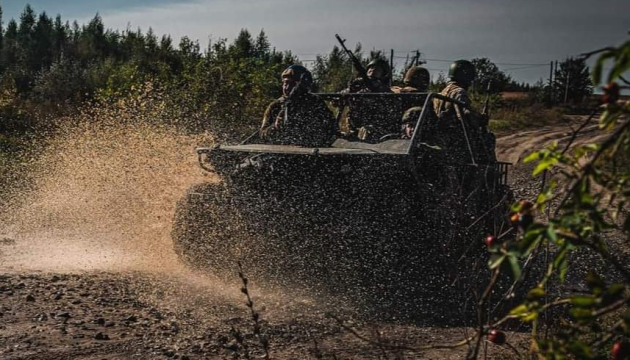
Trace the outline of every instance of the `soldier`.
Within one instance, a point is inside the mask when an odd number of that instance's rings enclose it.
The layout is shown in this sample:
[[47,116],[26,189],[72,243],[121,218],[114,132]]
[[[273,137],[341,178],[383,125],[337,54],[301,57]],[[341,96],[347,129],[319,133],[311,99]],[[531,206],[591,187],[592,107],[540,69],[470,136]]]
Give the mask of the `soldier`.
[[[413,66],[408,69],[403,79],[404,87],[393,86],[391,90],[395,93],[407,94],[412,93],[422,93],[427,91],[430,81],[430,74],[426,68],[418,66]],[[401,99],[402,103],[402,109],[404,112],[402,122],[403,138],[410,138],[413,133],[416,122],[418,119],[422,109],[424,98],[409,97]]]
[[369,62],[366,68],[368,79],[358,78],[351,81],[347,90],[345,91],[352,93],[379,92],[392,92],[389,88],[390,71],[389,64],[385,60],[378,58]]
[[335,119],[332,113],[323,100],[310,92],[312,84],[312,75],[307,69],[300,65],[291,65],[282,72],[282,96],[270,104],[265,111],[261,128],[259,132],[261,139],[268,140],[276,143],[297,145],[311,147],[327,146],[332,139],[332,125]]
[[[391,133],[395,133],[399,131],[399,126],[396,120],[400,113],[400,105],[395,103],[384,98],[355,98],[350,101],[347,118],[349,130],[361,140],[367,140],[372,141],[377,140],[382,136]],[[359,78],[351,81],[347,89],[343,90],[342,93],[391,93],[391,89],[389,88],[390,70],[388,63],[382,59],[374,59],[366,66],[367,79]]]
[[406,71],[403,81],[405,87],[401,87],[395,86],[391,88],[394,93],[404,93],[427,92],[430,81],[430,75],[427,69],[423,67],[417,66],[412,66]]
[[[467,91],[472,84],[476,77],[476,71],[474,66],[469,60],[457,60],[450,66],[448,75],[449,79],[446,86],[440,94],[459,101],[467,107],[471,105]],[[453,112],[453,104],[439,99],[434,99],[434,109],[438,117],[441,118]],[[461,111],[461,113],[454,114],[461,118],[469,117],[471,110],[457,107],[456,106],[455,111]]]
[[[448,75],[450,80],[440,94],[458,101],[462,103],[463,107],[450,102],[439,99],[434,99],[434,109],[437,116],[442,121],[441,128],[444,133],[448,133],[452,135],[460,132],[457,122],[462,121],[468,122],[468,128],[470,133],[466,134],[467,137],[465,145],[461,143],[465,134],[455,135],[455,140],[451,145],[461,151],[467,147],[469,153],[474,148],[478,161],[485,161],[489,162],[496,161],[494,153],[495,142],[494,135],[487,130],[488,116],[470,109],[471,103],[467,91],[476,77],[476,71],[474,66],[470,61],[464,60],[457,60],[450,67]],[[457,146],[454,142],[460,142]],[[452,119],[457,121],[448,121]]]

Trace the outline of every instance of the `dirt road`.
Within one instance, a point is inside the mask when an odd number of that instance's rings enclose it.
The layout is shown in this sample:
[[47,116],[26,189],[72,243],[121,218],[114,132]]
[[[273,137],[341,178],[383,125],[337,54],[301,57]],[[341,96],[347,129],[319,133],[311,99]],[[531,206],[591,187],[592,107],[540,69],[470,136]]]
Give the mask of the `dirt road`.
[[[260,357],[264,352],[259,335],[269,338],[271,359],[331,358],[345,359],[392,358],[400,354],[406,358],[461,359],[469,348],[420,350],[422,346],[455,343],[469,336],[473,330],[465,327],[377,320],[341,301],[316,294],[300,294],[299,289],[280,289],[257,285],[254,278],[249,288],[256,309],[262,318],[261,334],[257,334],[237,276],[227,280],[193,272],[178,263],[170,247],[170,221],[176,200],[190,184],[206,179],[197,169],[194,158],[187,157],[194,145],[192,140],[167,133],[132,132],[135,137],[125,144],[110,145],[123,134],[129,139],[130,129],[122,129],[110,139],[100,130],[97,135],[83,130],[80,144],[73,135],[60,140],[49,157],[40,164],[43,174],[27,198],[16,202],[0,224],[0,359],[187,359]],[[527,153],[551,141],[566,138],[579,119],[573,119],[562,125],[506,136],[499,139],[497,152],[500,159],[516,163]],[[515,165],[512,180],[517,197],[532,197],[539,185],[529,178],[527,167]],[[492,358],[509,358],[513,353],[507,348],[484,344],[483,349]],[[355,329],[359,336],[392,346],[376,346],[351,333],[348,328]],[[579,141],[593,139],[592,126]],[[146,155],[147,146],[153,149],[149,160]],[[510,340],[519,338],[518,332],[510,334]],[[95,149],[93,153],[85,154],[85,149]]]

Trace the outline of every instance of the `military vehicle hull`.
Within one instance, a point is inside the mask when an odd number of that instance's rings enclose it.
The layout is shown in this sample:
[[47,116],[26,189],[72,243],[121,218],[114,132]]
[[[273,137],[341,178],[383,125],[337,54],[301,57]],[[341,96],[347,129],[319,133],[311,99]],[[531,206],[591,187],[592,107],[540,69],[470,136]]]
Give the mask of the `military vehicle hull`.
[[[485,164],[448,161],[443,149],[423,142],[419,147],[413,144],[430,138],[417,133],[417,138],[387,140],[374,144],[338,139],[327,148],[309,148],[287,145],[259,144],[254,143],[198,149],[202,166],[221,175],[221,182],[195,185],[178,204],[173,235],[176,251],[184,261],[193,267],[234,276],[239,261],[246,269],[250,277],[284,285],[296,285],[333,294],[352,292],[367,300],[377,296],[385,303],[416,302],[418,293],[443,295],[440,301],[457,298],[454,294],[469,293],[460,286],[474,286],[484,271],[486,262],[483,240],[487,234],[500,232],[508,193],[505,183],[507,165],[495,162]],[[423,114],[419,120],[419,128],[423,123]]]

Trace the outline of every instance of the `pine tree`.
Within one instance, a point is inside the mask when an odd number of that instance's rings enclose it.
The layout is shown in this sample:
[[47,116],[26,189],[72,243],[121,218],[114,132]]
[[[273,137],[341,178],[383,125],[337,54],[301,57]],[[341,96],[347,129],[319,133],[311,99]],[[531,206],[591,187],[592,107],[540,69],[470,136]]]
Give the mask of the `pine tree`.
[[240,57],[248,58],[254,55],[254,51],[255,47],[251,35],[247,29],[241,29],[237,37],[234,42],[230,47],[230,51],[234,53],[235,56]]
[[559,68],[555,73],[553,87],[555,101],[566,103],[580,103],[593,92],[593,88],[589,69],[584,58],[569,58],[559,64]]
[[54,60],[59,60],[63,55],[68,42],[68,25],[64,26],[60,15],[57,15],[53,27],[52,44],[53,47],[52,52]]
[[48,17],[46,13],[42,12],[38,18],[38,20],[33,30],[32,49],[30,55],[32,58],[32,70],[37,71],[43,68],[48,69],[53,61],[53,57],[52,53],[53,47],[53,24],[52,19]]
[[[3,27],[3,22],[2,18],[3,14],[1,4],[0,5],[0,52],[2,51],[3,45],[3,32],[4,34]],[[0,63],[0,72],[2,72],[3,71],[3,67],[1,61]]]
[[18,41],[18,26],[15,20],[11,19],[7,25],[6,31],[4,35],[4,45],[0,54],[0,60],[3,65],[4,69],[9,70],[16,66],[19,56],[18,52],[19,48]]
[[265,60],[269,59],[270,48],[270,44],[265,32],[262,29],[255,41],[254,48],[254,53],[257,58]]

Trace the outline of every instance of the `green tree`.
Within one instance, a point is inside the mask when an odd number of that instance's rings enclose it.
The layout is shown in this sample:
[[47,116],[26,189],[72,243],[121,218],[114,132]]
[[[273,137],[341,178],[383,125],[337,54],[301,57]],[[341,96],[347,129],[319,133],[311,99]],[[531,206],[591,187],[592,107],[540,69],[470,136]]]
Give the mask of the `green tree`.
[[[313,69],[314,80],[321,91],[328,92],[337,92],[347,87],[349,81],[355,77],[352,62],[344,51],[335,45],[328,55],[317,55]],[[358,43],[353,52],[357,58],[361,60],[363,58],[361,46]]]
[[486,93],[489,83],[491,82],[490,92],[495,94],[504,91],[512,80],[511,77],[499,69],[497,65],[487,58],[473,58],[471,61],[475,67],[477,75],[474,85],[476,92]]
[[569,58],[559,64],[559,68],[555,73],[553,85],[554,98],[557,102],[578,104],[593,93],[593,88],[589,69],[584,58]]
[[49,68],[53,60],[53,24],[52,19],[48,17],[46,13],[42,12],[39,16],[36,24],[33,30],[32,49],[31,55],[33,58],[33,71],[38,71],[43,68],[45,69]]
[[[2,15],[3,15],[1,4],[0,5],[0,52],[1,54],[4,45],[3,42],[4,38],[3,19]],[[4,69],[3,64],[1,60],[0,61],[0,74]]]

